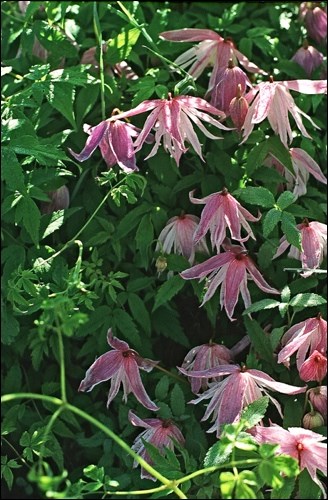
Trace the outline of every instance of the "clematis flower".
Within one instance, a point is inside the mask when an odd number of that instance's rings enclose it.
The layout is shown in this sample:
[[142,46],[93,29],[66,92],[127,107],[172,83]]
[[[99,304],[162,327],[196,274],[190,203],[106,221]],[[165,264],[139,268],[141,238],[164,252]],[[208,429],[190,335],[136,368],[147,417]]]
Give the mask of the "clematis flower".
[[[185,440],[179,428],[170,420],[154,418],[148,419],[141,419],[130,410],[128,416],[129,420],[132,424],[132,425],[145,428],[145,429],[135,440],[132,449],[145,460],[148,464],[153,465],[153,462],[146,449],[143,442],[144,441],[156,447],[161,454],[163,454],[166,448],[173,450],[174,446],[174,440],[182,446],[184,446]],[[142,468],[141,469],[141,478],[156,481],[154,477]],[[133,467],[138,467],[138,462],[134,461]]]
[[268,156],[265,160],[263,164],[269,167],[274,167],[279,173],[285,177],[287,182],[286,185],[288,190],[292,190],[293,194],[297,197],[304,195],[307,191],[307,183],[309,178],[309,174],[311,174],[320,182],[327,184],[327,180],[319,166],[311,157],[307,152],[299,148],[292,148],[289,150],[294,171],[293,173],[288,169],[270,152]]
[[85,377],[81,382],[78,390],[84,392],[88,392],[92,390],[94,386],[102,382],[112,379],[110,390],[108,395],[107,408],[117,394],[121,383],[122,383],[124,392],[123,397],[124,402],[127,402],[127,395],[132,392],[139,402],[148,409],[154,411],[160,410],[155,403],[151,401],[144,388],[139,372],[140,369],[150,372],[158,362],[143,358],[124,341],[122,341],[112,335],[112,331],[110,328],[107,333],[107,341],[113,350],[103,354],[93,363],[87,371]]
[[233,321],[232,317],[238,298],[240,291],[246,308],[251,305],[251,298],[247,286],[247,277],[251,278],[261,290],[267,293],[277,294],[281,293],[272,287],[266,282],[254,263],[247,254],[244,248],[238,245],[231,245],[230,241],[227,237],[226,240],[222,245],[226,251],[222,254],[212,257],[206,261],[180,273],[181,277],[185,279],[193,279],[197,278],[202,279],[208,275],[208,287],[201,305],[202,305],[212,297],[221,283],[220,301],[221,309],[225,306],[225,310],[230,320]]
[[223,130],[233,130],[226,127],[207,113],[213,114],[221,118],[225,118],[225,114],[221,111],[212,106],[203,99],[198,97],[182,96],[172,97],[170,93],[167,99],[146,100],[134,108],[128,111],[111,118],[111,120],[119,119],[129,117],[152,110],[146,121],[142,130],[138,138],[134,143],[135,151],[139,151],[148,135],[153,127],[155,128],[155,144],[147,159],[153,156],[157,153],[162,137],[164,149],[170,153],[178,165],[182,154],[188,151],[184,143],[188,141],[193,147],[198,156],[204,161],[201,150],[201,145],[191,123],[194,122],[206,136],[212,139],[221,139],[209,132],[204,126],[202,122],[203,121]]
[[262,82],[255,86],[247,95],[249,102],[253,101],[248,110],[243,127],[244,130],[242,143],[246,141],[253,130],[255,124],[261,123],[266,117],[275,133],[279,135],[282,142],[288,148],[287,142],[293,140],[292,130],[289,122],[288,113],[291,113],[298,128],[304,137],[312,138],[307,132],[302,122],[302,115],[309,120],[314,127],[318,128],[310,117],[297,107],[289,91],[294,90],[302,93],[311,94],[327,93],[327,82],[324,80],[305,80],[283,81],[274,82],[271,76],[269,82]]
[[319,412],[323,416],[325,423],[327,420],[327,386],[319,386],[308,390],[308,396],[310,401],[313,406],[313,408]]
[[[113,121],[106,120],[101,122],[96,127],[91,127],[86,124],[83,126],[85,132],[90,135],[83,150],[78,154],[73,151],[69,148],[70,152],[74,158],[81,162],[88,160],[98,146],[99,146],[102,156],[109,169],[117,163],[124,172],[129,173],[140,170],[136,165],[135,152],[133,146],[132,137],[137,137],[140,129],[131,124],[119,120]],[[147,134],[147,136],[144,140],[151,143],[153,138],[151,134]]]
[[42,202],[40,209],[42,214],[50,214],[56,211],[66,209],[69,207],[70,197],[68,188],[64,185],[54,191],[47,193],[51,201],[49,202]]
[[281,408],[279,402],[267,393],[267,389],[290,395],[302,393],[306,391],[306,387],[297,387],[278,382],[262,371],[254,369],[248,369],[244,366],[234,365],[222,365],[206,370],[189,372],[182,368],[177,368],[185,375],[198,378],[210,378],[227,375],[227,377],[222,381],[210,383],[210,388],[196,399],[191,401],[192,404],[197,404],[205,399],[211,399],[207,407],[202,421],[206,420],[213,414],[211,421],[216,423],[206,432],[217,432],[217,437],[219,437],[222,425],[232,423],[239,422],[243,408],[262,397],[263,394],[267,395],[282,417]]
[[[220,251],[220,247],[226,235],[226,229],[228,226],[232,238],[242,242],[247,241],[251,236],[255,241],[255,237],[247,221],[256,222],[260,219],[261,215],[257,218],[249,212],[230,194],[225,187],[222,191],[208,195],[204,198],[198,199],[193,197],[194,190],[189,193],[190,201],[195,204],[206,204],[202,212],[200,222],[193,239],[196,243],[202,239],[210,230],[212,249],[216,247],[218,254]],[[241,236],[241,226],[247,231],[247,236],[243,238]]]
[[327,12],[316,4],[316,2],[302,2],[300,6],[300,16],[304,21],[309,35],[313,39],[318,43],[320,43],[326,39],[327,35]]
[[182,255],[189,260],[191,264],[194,262],[195,252],[205,253],[209,254],[205,239],[201,239],[195,244],[193,240],[193,236],[200,220],[197,216],[189,214],[184,214],[182,215],[173,217],[169,220],[159,236],[155,251],[161,251],[168,254],[172,253],[172,247],[173,249],[173,253]]
[[231,100],[229,107],[229,113],[232,120],[238,132],[240,132],[244,124],[245,120],[249,107],[248,103],[246,99],[242,94],[242,89],[240,84],[238,84],[236,97]]
[[291,60],[295,62],[304,69],[309,78],[313,72],[320,66],[324,59],[323,54],[319,52],[316,48],[308,44],[308,40],[305,40],[302,47],[299,49],[297,51]]
[[[302,223],[296,226],[301,233],[302,251],[299,251],[296,247],[292,246],[287,256],[301,261],[304,272],[300,275],[303,277],[307,277],[313,274],[314,270],[318,268],[327,252],[327,225],[317,222],[309,222],[305,218]],[[274,254],[273,259],[279,256],[289,247],[290,243],[287,240],[285,235],[280,240],[280,244],[275,255]]]
[[318,351],[314,350],[307,360],[301,365],[299,372],[300,378],[306,382],[313,381],[321,382],[327,373],[327,357],[322,354]]
[[226,69],[230,58],[235,65],[238,61],[248,72],[253,73],[268,74],[253,63],[248,60],[247,57],[237,50],[233,42],[229,39],[224,39],[214,31],[207,29],[192,29],[187,28],[183,29],[163,32],[158,36],[163,39],[174,42],[192,42],[197,41],[201,42],[198,46],[191,48],[181,55],[175,60],[175,64],[186,70],[190,65],[189,74],[196,80],[207,66],[213,66],[213,71],[210,78],[208,91],[211,92],[215,84],[218,80],[218,73],[221,68]]
[[326,499],[326,494],[321,482],[317,476],[317,469],[321,471],[323,474],[327,475],[327,444],[322,443],[326,438],[322,435],[306,429],[295,427],[285,429],[273,423],[270,427],[256,426],[249,431],[258,443],[270,443],[279,445],[277,454],[286,454],[298,460],[300,470],[307,469],[312,479],[320,488],[323,492]]
[[325,354],[327,349],[327,322],[319,315],[315,318],[311,318],[301,322],[291,327],[283,336],[281,340],[282,348],[278,355],[278,363],[283,363],[288,369],[290,365],[290,358],[293,353],[297,351],[296,361],[297,369],[300,371],[307,355],[311,355],[316,351],[322,354]]
[[218,70],[217,77],[211,96],[211,104],[219,109],[223,109],[224,113],[229,114],[229,109],[231,101],[237,96],[239,90],[238,86],[240,86],[241,95],[245,94],[247,86],[252,87],[252,85],[247,76],[240,68],[234,65],[232,59],[230,59],[227,68]]

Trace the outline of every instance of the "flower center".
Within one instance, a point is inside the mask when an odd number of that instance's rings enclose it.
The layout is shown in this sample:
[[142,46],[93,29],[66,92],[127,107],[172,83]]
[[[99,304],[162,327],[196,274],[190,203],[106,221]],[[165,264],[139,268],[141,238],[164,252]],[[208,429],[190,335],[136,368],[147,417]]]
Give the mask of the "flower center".
[[223,196],[226,196],[229,192],[227,188],[225,187],[224,187],[221,192],[220,194]]
[[241,252],[237,254],[235,254],[235,259],[239,261],[242,261],[244,259],[245,255],[245,253]]
[[131,349],[129,349],[127,350],[122,352],[123,357],[127,358],[130,357],[135,357],[137,353],[135,353],[137,352]]
[[269,77],[269,82],[272,83],[274,82],[273,76],[271,74]]
[[163,419],[162,422],[162,428],[167,428],[171,426],[171,420],[169,419]]
[[304,218],[303,222],[302,220],[302,225],[305,227],[309,227],[309,222],[307,218]]
[[297,452],[299,453],[304,450],[304,445],[301,443],[297,443],[296,448]]

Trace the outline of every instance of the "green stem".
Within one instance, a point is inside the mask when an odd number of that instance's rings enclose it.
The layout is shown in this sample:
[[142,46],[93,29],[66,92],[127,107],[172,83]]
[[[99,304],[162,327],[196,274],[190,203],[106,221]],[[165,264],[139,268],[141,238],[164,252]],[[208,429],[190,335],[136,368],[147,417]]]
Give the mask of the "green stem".
[[102,120],[105,120],[106,116],[105,103],[105,88],[104,71],[103,48],[103,44],[101,28],[98,15],[97,8],[97,2],[94,2],[93,6],[94,20],[94,28],[99,48],[100,55],[99,56],[99,67],[100,79],[101,101],[101,110]]
[[43,437],[43,442],[40,451],[39,459],[38,463],[39,473],[40,475],[42,472],[42,461],[45,447],[48,435],[49,435],[52,428],[55,422],[65,407],[61,406],[54,412],[54,413],[51,417],[45,429],[45,431]]
[[120,447],[134,458],[139,464],[142,467],[153,476],[165,485],[167,489],[172,489],[179,498],[183,499],[187,498],[181,490],[177,486],[175,481],[171,481],[161,474],[130,448],[123,440],[107,427],[89,414],[78,408],[58,398],[39,394],[29,393],[17,393],[15,394],[8,394],[1,397],[1,402],[3,403],[12,401],[18,399],[38,399],[49,402],[64,409],[68,410],[86,420],[102,431],[106,435],[115,441]]
[[141,495],[150,494],[162,491],[167,489],[167,485],[162,485],[162,486],[150,489],[144,490],[123,491],[109,491],[105,493],[108,495],[126,495],[124,496],[131,495]]
[[59,350],[60,372],[60,380],[61,394],[61,398],[64,402],[65,403],[67,402],[66,387],[65,364],[64,359],[64,350],[62,334],[59,325],[57,325],[56,332],[57,330],[58,338]]
[[185,379],[184,379],[180,376],[171,372],[157,364],[158,365],[154,365],[154,368],[159,370],[163,372],[169,376],[178,380],[179,380],[179,382],[185,383],[189,385],[189,382]]
[[32,468],[19,453],[13,445],[3,436],[1,436],[1,440],[9,446],[14,452],[16,454],[18,459],[26,466],[31,470]]
[[260,459],[245,459],[247,460],[238,461],[234,461],[201,469],[198,470],[182,478],[175,481],[177,485],[179,485],[192,479],[200,475],[211,473],[223,468],[225,469],[231,467],[243,466],[250,465],[254,466],[260,463]]

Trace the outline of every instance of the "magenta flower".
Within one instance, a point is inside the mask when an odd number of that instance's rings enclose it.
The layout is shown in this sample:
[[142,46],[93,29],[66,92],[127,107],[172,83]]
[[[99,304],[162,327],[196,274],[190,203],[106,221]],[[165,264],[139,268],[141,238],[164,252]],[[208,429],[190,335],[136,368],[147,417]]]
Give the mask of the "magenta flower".
[[321,382],[327,373],[327,357],[322,354],[318,351],[314,350],[307,360],[301,365],[299,372],[300,378],[306,382],[313,381]]
[[242,90],[241,85],[237,85],[237,92],[236,96],[231,101],[229,107],[229,114],[238,132],[240,132],[244,124],[247,114],[249,107],[248,103],[246,99],[242,94]]
[[194,234],[199,222],[199,217],[189,214],[183,214],[169,219],[166,225],[159,235],[155,251],[160,251],[167,254],[172,253],[172,247],[173,249],[173,253],[182,255],[189,260],[190,264],[193,264],[195,257],[195,252],[205,253],[208,254],[209,252],[204,238],[195,243],[193,239]]
[[239,245],[231,245],[230,241],[227,237],[227,243],[223,243],[225,253],[212,257],[206,261],[180,273],[181,277],[185,279],[193,279],[197,278],[202,279],[208,275],[208,287],[205,295],[203,299],[202,305],[212,297],[220,284],[221,284],[220,300],[221,308],[225,307],[227,315],[232,322],[232,317],[238,298],[240,291],[246,308],[251,305],[251,298],[247,286],[247,278],[251,278],[261,290],[267,293],[277,294],[281,293],[272,287],[266,282],[254,263],[247,254],[247,251]]
[[297,351],[296,361],[297,369],[300,371],[307,355],[312,355],[314,351],[318,351],[322,354],[325,354],[327,349],[327,322],[319,315],[315,318],[311,318],[301,322],[291,327],[283,336],[281,340],[282,349],[278,355],[278,363],[282,363],[289,368],[290,364],[290,358],[293,353]]
[[327,11],[321,8],[314,2],[303,2],[300,6],[300,16],[304,21],[309,35],[313,39],[318,43],[322,42],[326,39],[327,35]]
[[[148,464],[153,465],[153,462],[148,453],[144,445],[143,440],[156,447],[161,454],[163,454],[166,448],[173,450],[174,446],[174,440],[182,446],[184,446],[185,440],[181,432],[175,424],[171,420],[167,420],[155,418],[147,419],[141,419],[130,410],[128,417],[132,425],[145,428],[145,429],[135,440],[132,449],[145,460]],[[141,478],[156,481],[154,477],[142,468],[141,469]],[[138,467],[138,462],[134,461],[133,467]]]
[[304,137],[312,138],[307,132],[302,122],[302,115],[308,119],[315,128],[318,128],[310,117],[297,107],[289,91],[294,90],[302,93],[311,94],[327,93],[327,82],[324,80],[318,80],[314,81],[308,80],[299,80],[274,82],[271,76],[269,82],[262,82],[255,86],[247,95],[249,102],[254,99],[247,113],[244,124],[243,140],[242,143],[246,141],[253,130],[255,124],[260,123],[267,118],[274,132],[279,135],[282,142],[288,148],[287,141],[292,142],[293,138],[292,131],[289,121],[288,112],[292,115],[298,128]]
[[[83,150],[78,154],[74,152],[69,148],[70,153],[81,163],[90,158],[94,151],[99,146],[103,158],[109,169],[117,163],[124,172],[129,173],[140,170],[136,165],[135,152],[133,146],[132,137],[137,137],[140,130],[131,124],[119,120],[113,121],[106,120],[101,122],[96,126],[92,127],[86,124],[84,126],[84,131],[90,135]],[[153,137],[148,133],[145,140],[152,142]]]
[[[317,222],[309,222],[306,218],[304,221],[296,226],[299,231],[300,229],[301,235],[302,251],[298,250],[296,247],[292,246],[287,256],[301,261],[304,272],[300,275],[303,277],[307,277],[313,274],[314,270],[318,268],[327,252],[327,225]],[[287,240],[285,235],[280,240],[280,244],[275,255],[274,254],[273,259],[279,256],[289,247],[290,243]]]
[[325,491],[316,473],[318,469],[327,476],[327,444],[321,443],[326,437],[306,429],[295,427],[288,428],[288,430],[284,429],[278,425],[274,424],[269,427],[255,426],[250,432],[258,443],[270,443],[279,445],[277,454],[286,454],[298,460],[300,470],[307,469],[312,479],[321,489],[326,499]]
[[313,406],[313,408],[319,412],[323,416],[325,423],[327,420],[327,386],[320,386],[308,390],[308,396],[310,401]]
[[142,130],[138,138],[134,143],[135,151],[139,151],[144,143],[152,128],[155,128],[155,144],[147,159],[153,156],[157,153],[162,137],[164,149],[170,153],[178,165],[182,154],[188,150],[185,145],[185,141],[189,142],[193,147],[198,156],[204,161],[201,150],[201,145],[191,123],[194,122],[206,136],[212,139],[221,139],[209,132],[204,126],[202,122],[203,121],[223,130],[232,130],[231,128],[227,128],[208,114],[209,113],[213,114],[221,118],[225,118],[225,114],[221,111],[212,106],[203,99],[198,97],[184,96],[179,96],[172,98],[170,93],[167,99],[146,100],[133,109],[115,116],[111,120],[119,119],[129,117],[152,110],[146,121]]
[[[256,222],[260,219],[261,215],[257,218],[249,212],[230,194],[225,187],[222,191],[208,195],[204,198],[199,199],[192,197],[194,190],[189,193],[190,201],[195,204],[206,204],[202,212],[200,222],[193,239],[196,243],[204,237],[208,231],[210,231],[212,248],[216,247],[218,254],[220,251],[220,246],[226,236],[226,228],[228,227],[232,238],[242,242],[247,241],[251,236],[255,241],[255,237],[247,221]],[[246,237],[242,238],[241,233],[241,226],[248,232]]]
[[124,392],[123,399],[126,403],[128,394],[132,392],[139,402],[148,409],[154,411],[160,410],[155,403],[151,401],[144,388],[139,372],[141,368],[149,373],[158,362],[143,358],[125,342],[120,340],[112,335],[112,331],[110,328],[107,333],[107,342],[114,350],[105,353],[98,358],[96,360],[87,371],[85,377],[81,382],[78,390],[84,392],[88,392],[92,390],[94,386],[102,382],[112,379],[110,390],[108,395],[107,408],[117,394],[121,383],[122,383]]
[[311,157],[307,152],[299,148],[292,148],[289,150],[291,157],[294,173],[287,169],[271,152],[265,160],[264,164],[269,167],[274,167],[279,173],[285,177],[287,182],[286,185],[288,190],[293,190],[293,194],[297,197],[304,195],[307,191],[307,183],[309,178],[309,174],[311,174],[320,182],[327,184],[327,180],[319,166]]
[[308,77],[311,77],[311,74],[320,66],[323,61],[323,54],[319,52],[316,48],[308,44],[307,40],[305,40],[302,47],[299,49],[297,51],[291,60],[295,62],[304,69]]
[[243,408],[262,397],[263,394],[267,395],[282,417],[281,408],[279,402],[267,393],[267,389],[290,395],[294,394],[298,394],[306,391],[306,387],[297,387],[282,383],[276,381],[264,372],[254,369],[249,369],[235,365],[222,365],[217,367],[201,371],[194,371],[191,373],[181,368],[177,368],[185,375],[198,378],[210,378],[228,375],[223,381],[210,383],[210,388],[201,395],[195,400],[189,402],[193,404],[197,404],[205,399],[211,399],[207,407],[202,421],[206,420],[213,414],[211,421],[216,423],[206,432],[217,432],[218,438],[221,431],[221,426],[225,424],[234,423],[239,421]]
[[188,50],[176,59],[175,63],[185,70],[190,66],[189,73],[193,78],[197,79],[207,66],[213,66],[213,71],[210,78],[209,87],[209,92],[211,92],[215,84],[218,80],[218,73],[221,68],[226,69],[231,58],[236,65],[238,61],[249,72],[253,73],[268,74],[252,63],[242,53],[238,51],[233,43],[230,39],[224,39],[214,31],[207,29],[190,29],[186,28],[184,29],[162,32],[159,36],[164,39],[174,42],[192,42],[197,41],[201,42],[199,45]]
[[229,108],[232,100],[241,92],[241,95],[245,94],[247,86],[252,87],[252,85],[247,76],[239,67],[235,66],[232,60],[229,60],[228,66],[225,69],[221,68],[218,70],[216,83],[215,81],[211,96],[211,104],[219,109],[223,110],[225,114],[229,114]]

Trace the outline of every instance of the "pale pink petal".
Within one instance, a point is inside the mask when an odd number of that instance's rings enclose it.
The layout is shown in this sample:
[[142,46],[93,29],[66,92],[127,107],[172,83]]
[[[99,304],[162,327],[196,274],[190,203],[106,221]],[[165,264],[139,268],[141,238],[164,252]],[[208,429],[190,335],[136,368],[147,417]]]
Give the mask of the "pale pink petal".
[[[252,109],[252,123],[254,124],[262,122],[267,116],[269,111],[272,104],[272,100],[273,100],[276,89],[276,83],[267,83],[260,86],[259,93],[257,97],[252,106],[254,106],[254,113]],[[245,123],[250,112],[250,108],[246,116]]]
[[150,399],[144,388],[136,362],[133,358],[129,356],[124,359],[124,363],[125,373],[131,387],[131,390],[139,402],[148,409],[154,411],[159,410],[159,407],[153,402]]
[[159,37],[170,41],[179,42],[189,42],[207,40],[215,40],[219,42],[223,41],[224,39],[214,31],[206,29],[183,28],[183,29],[168,31],[160,33]]
[[281,293],[277,290],[273,288],[266,282],[261,274],[253,262],[249,257],[245,257],[246,263],[246,267],[250,274],[252,278],[260,289],[267,293],[277,294]]
[[135,142],[134,144],[135,148],[135,151],[139,151],[149,134],[151,130],[154,126],[156,122],[161,111],[161,107],[157,107],[157,108],[153,110],[147,118],[142,130],[139,136]]
[[180,274],[184,279],[188,279],[201,278],[225,264],[229,262],[235,258],[233,254],[226,252],[226,253],[211,257],[211,258],[204,262],[182,272]]
[[327,93],[327,80],[313,80],[301,79],[299,80],[294,80],[279,82],[286,86],[290,90],[292,90],[306,94],[316,94]]
[[293,163],[299,164],[302,167],[306,168],[308,172],[312,174],[317,180],[327,185],[327,180],[321,170],[319,166],[311,157],[308,153],[300,148],[290,148],[290,152]]
[[238,300],[239,292],[241,282],[245,279],[246,269],[244,259],[240,260],[234,259],[229,265],[226,273],[225,284],[225,293],[224,304],[226,312],[230,320],[232,320],[232,316],[236,305]]
[[251,73],[258,73],[263,75],[267,75],[268,73],[261,69],[253,63],[244,55],[236,49],[234,48],[233,50],[234,54],[237,58],[241,65],[243,65],[246,70]]
[[105,353],[98,358],[96,360],[89,368],[86,373],[85,378],[81,382],[78,390],[84,392],[90,392],[94,386],[113,377],[118,371],[121,365],[122,359],[121,353],[113,351]]
[[248,372],[257,383],[266,387],[272,390],[277,391],[281,393],[293,395],[293,394],[297,394],[305,392],[308,386],[299,387],[293,386],[288,384],[277,382],[273,379],[263,372],[258,370],[253,369],[249,369]]

